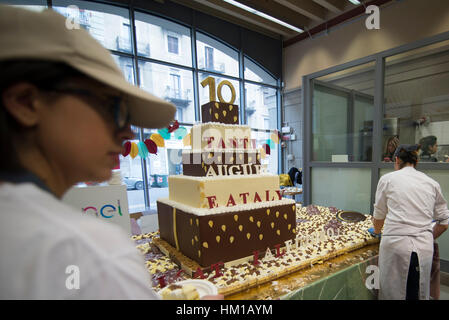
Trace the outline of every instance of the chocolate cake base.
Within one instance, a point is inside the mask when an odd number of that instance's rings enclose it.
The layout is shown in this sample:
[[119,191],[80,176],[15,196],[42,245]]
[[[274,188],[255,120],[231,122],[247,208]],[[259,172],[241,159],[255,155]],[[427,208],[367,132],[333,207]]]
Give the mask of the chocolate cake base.
[[184,211],[166,203],[157,201],[160,234],[161,238],[189,258],[197,262],[201,267],[207,267],[220,262],[224,263],[252,255],[257,251],[263,256],[267,248],[274,249],[278,245],[283,247],[285,241],[290,240],[294,241],[296,234],[296,209],[294,204],[276,205],[246,210],[206,215],[198,215]]

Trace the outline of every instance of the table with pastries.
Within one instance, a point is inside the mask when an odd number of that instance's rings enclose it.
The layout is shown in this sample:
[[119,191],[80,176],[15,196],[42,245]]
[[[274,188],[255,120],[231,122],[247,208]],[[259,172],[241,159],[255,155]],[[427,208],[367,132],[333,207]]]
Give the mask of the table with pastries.
[[[218,292],[225,295],[225,299],[234,300],[303,299],[345,299],[376,299],[377,294],[374,276],[376,272],[379,240],[372,237],[367,230],[372,225],[369,216],[354,212],[341,210],[334,207],[326,207],[314,205],[304,207],[297,203],[297,232],[301,237],[301,241],[296,242],[299,248],[295,248],[288,254],[263,261],[255,267],[250,256],[246,261],[239,261],[238,265],[228,264],[222,266],[220,278],[211,270],[204,272],[205,278],[217,286]],[[137,235],[132,237],[145,259],[146,266],[152,278],[152,287],[157,291],[169,284],[188,279],[196,278],[193,272],[186,272],[183,256],[174,249],[166,250],[160,244],[164,242],[157,231],[149,234]]]

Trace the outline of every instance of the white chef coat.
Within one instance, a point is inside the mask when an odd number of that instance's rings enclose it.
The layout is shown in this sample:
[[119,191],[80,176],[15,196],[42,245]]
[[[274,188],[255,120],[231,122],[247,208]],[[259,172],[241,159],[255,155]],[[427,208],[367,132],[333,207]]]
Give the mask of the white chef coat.
[[0,299],[159,299],[158,295],[151,289],[151,278],[144,265],[144,260],[130,238],[120,227],[101,221],[94,217],[86,215],[63,203],[54,196],[31,183],[14,184],[5,182],[0,184]]
[[430,279],[433,251],[433,235],[432,221],[436,220],[441,224],[447,225],[449,220],[449,212],[446,201],[443,196],[439,184],[425,174],[412,167],[405,167],[399,170],[389,173],[381,177],[378,183],[373,216],[379,220],[385,219],[379,254],[379,266],[380,284],[379,299],[405,299],[407,279],[411,253],[416,252],[419,260],[420,282],[420,299],[429,299]]

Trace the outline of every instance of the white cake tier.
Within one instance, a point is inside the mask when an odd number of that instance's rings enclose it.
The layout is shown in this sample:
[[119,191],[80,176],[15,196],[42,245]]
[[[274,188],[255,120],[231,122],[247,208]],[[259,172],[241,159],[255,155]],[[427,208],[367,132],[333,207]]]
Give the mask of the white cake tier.
[[255,149],[255,140],[251,140],[251,128],[246,125],[235,125],[216,123],[211,122],[194,125],[191,131],[192,150],[208,150],[220,148],[230,151],[237,149],[251,150]]
[[265,174],[258,175],[207,177],[200,177],[179,175],[175,176],[169,176],[169,199],[196,208],[202,208],[231,207],[236,205],[281,200],[282,198],[279,188],[279,178],[277,175]]
[[206,216],[234,212],[239,212],[258,209],[261,208],[267,208],[284,205],[295,205],[295,200],[292,199],[282,198],[282,200],[275,200],[267,202],[262,202],[247,204],[242,204],[230,207],[219,207],[211,209],[205,208],[196,208],[171,200],[167,198],[159,198],[157,201],[168,205],[175,208],[183,211],[189,213],[199,216]]

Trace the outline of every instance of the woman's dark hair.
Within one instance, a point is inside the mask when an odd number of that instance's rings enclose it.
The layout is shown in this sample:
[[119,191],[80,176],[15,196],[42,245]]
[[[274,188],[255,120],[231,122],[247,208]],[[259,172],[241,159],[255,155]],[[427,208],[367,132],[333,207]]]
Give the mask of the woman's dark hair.
[[428,136],[427,136],[421,139],[419,142],[422,147],[422,155],[430,155],[429,148],[430,147],[435,145],[437,141],[437,137],[432,135]]
[[400,148],[398,154],[397,152],[397,156],[401,161],[401,162],[399,166],[401,169],[408,163],[412,164],[415,168],[417,166],[418,160],[418,154],[421,147],[420,145],[416,145],[413,151],[411,150],[407,150],[404,148]]
[[290,176],[291,182],[293,183],[293,187],[294,186],[296,182],[297,183],[302,185],[302,172],[295,167],[293,167],[289,170],[288,175]]
[[0,61],[0,156],[0,171],[10,172],[18,172],[23,170],[18,160],[17,153],[12,139],[19,137],[22,129],[12,116],[8,113],[3,104],[3,94],[5,90],[15,84],[22,82],[30,83],[41,89],[50,89],[55,85],[67,79],[84,75],[66,64],[58,62],[30,60],[9,60],[5,61]]

